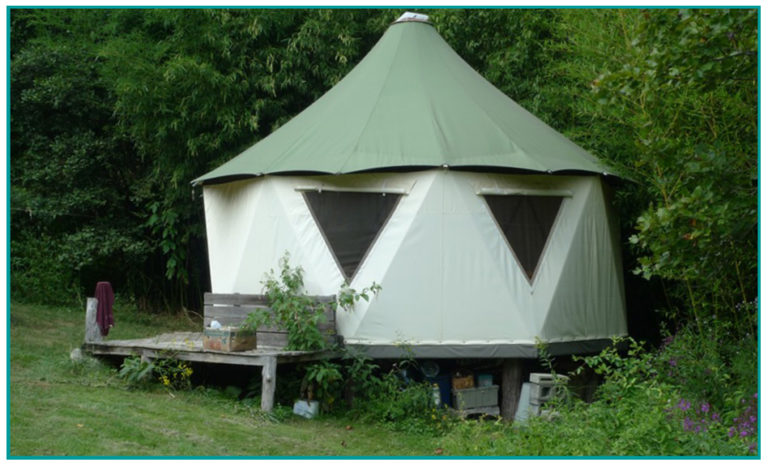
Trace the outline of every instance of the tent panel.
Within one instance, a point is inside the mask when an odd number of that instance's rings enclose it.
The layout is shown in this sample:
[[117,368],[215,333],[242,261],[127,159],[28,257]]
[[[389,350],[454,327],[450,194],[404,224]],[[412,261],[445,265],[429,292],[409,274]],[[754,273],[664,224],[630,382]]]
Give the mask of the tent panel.
[[[419,172],[421,173],[398,174],[386,178],[376,177],[368,179],[368,186],[380,186],[384,179],[388,186],[403,185],[410,187],[407,195],[402,196],[395,210],[378,237],[373,244],[365,260],[360,266],[350,285],[354,289],[359,290],[371,286],[374,282],[381,285],[389,266],[400,250],[422,204],[423,198],[435,178],[435,172]],[[337,314],[337,324],[340,335],[347,336],[354,335],[361,322],[365,319],[368,309],[372,306],[378,306],[382,300],[386,302],[393,297],[397,300],[400,293],[387,285],[382,288],[379,295],[368,301],[359,301],[351,313],[343,312]]]
[[[599,182],[597,177],[563,176],[552,177],[540,176],[493,175],[488,177],[483,183],[476,183],[475,188],[477,193],[522,193],[526,195],[544,196],[548,195],[564,197],[540,259],[533,279],[526,283],[527,287],[521,288],[521,295],[530,296],[530,301],[527,306],[528,316],[531,321],[530,336],[541,337],[540,330],[547,316],[553,297],[564,272],[565,259],[573,245],[575,234],[591,185]],[[517,266],[517,262],[513,255],[510,261]],[[511,249],[505,243],[506,251]],[[520,274],[527,278],[521,270]]]
[[[440,257],[441,247],[439,230],[435,230],[430,217],[440,209],[440,199],[434,195],[435,185],[440,183],[435,172],[429,172],[419,180],[409,195],[404,197],[371,253],[368,260],[353,284],[361,288],[369,284],[362,280],[378,282],[382,287],[380,294],[369,303],[361,303],[355,310],[355,329],[344,333],[345,338],[362,339],[390,343],[394,341],[409,341],[429,335],[439,335],[442,331],[442,299]],[[391,227],[396,227],[396,238],[387,238]],[[384,249],[388,245],[396,248]]]
[[425,342],[480,341],[523,339],[530,335],[534,328],[523,310],[530,310],[531,296],[529,283],[514,264],[512,255],[489,215],[482,199],[475,194],[471,184],[472,174],[433,170],[437,178],[427,193],[391,263],[384,269],[385,277],[376,280],[383,285],[382,295],[369,305],[356,331],[344,333],[349,342],[391,342],[393,333],[399,339],[415,346]]
[[248,233],[251,229],[255,220],[258,206],[262,204],[261,199],[263,184],[250,180],[211,186],[205,186],[203,190],[211,282],[213,291],[226,293],[233,291],[248,242]]
[[621,284],[621,269],[617,269],[618,244],[607,218],[606,204],[599,180],[591,184],[588,197],[579,219],[573,243],[566,253],[565,266],[555,291],[540,333],[543,340],[584,339],[608,338],[626,334],[625,306]]
[[532,303],[530,288],[498,230],[482,198],[476,194],[472,188],[474,174],[451,172],[444,172],[442,227],[445,235],[443,257],[443,287],[446,300],[446,334],[448,339],[455,337],[466,340],[500,340],[506,342],[527,338],[533,330],[529,313]]

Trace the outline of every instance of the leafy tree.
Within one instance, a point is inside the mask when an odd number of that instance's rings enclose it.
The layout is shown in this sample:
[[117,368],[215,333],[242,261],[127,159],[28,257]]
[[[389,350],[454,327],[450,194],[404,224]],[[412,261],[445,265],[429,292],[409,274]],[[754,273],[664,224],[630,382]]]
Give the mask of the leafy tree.
[[[193,260],[204,256],[202,205],[199,199],[190,198],[190,181],[227,160],[272,131],[308,105],[345,75],[362,53],[361,45],[370,43],[360,31],[370,13],[360,10],[332,12],[327,10],[148,10],[139,17],[121,15],[115,19],[121,34],[103,46],[104,74],[113,83],[116,96],[114,108],[120,127],[130,138],[147,170],[138,180],[132,191],[151,237],[156,239],[155,254],[165,259],[166,279],[175,283],[180,297],[189,284],[200,284],[208,262]],[[189,273],[196,275],[190,282]]]
[[567,127],[567,116],[562,111],[568,107],[550,101],[554,94],[541,92],[546,88],[559,84],[559,77],[553,74],[554,64],[562,60],[565,53],[563,48],[556,45],[565,43],[565,39],[557,35],[557,26],[564,18],[557,10],[547,9],[445,9],[426,11],[440,34],[463,59],[486,79],[525,108],[557,129],[562,130]]
[[[195,305],[207,283],[207,260],[204,247],[202,204],[192,191],[190,181],[250,146],[303,109],[344,76],[376,40],[394,12],[363,10],[12,10],[12,143],[13,261],[15,297],[50,301],[52,297],[31,297],[55,262],[63,283],[76,292],[106,277],[143,303],[158,302],[168,306]],[[56,252],[45,265],[29,255],[42,247]]]
[[134,237],[135,227],[124,213],[132,210],[127,188],[131,182],[130,167],[126,158],[125,140],[115,133],[108,88],[99,76],[99,63],[94,54],[94,45],[100,38],[96,32],[103,15],[99,12],[55,10],[37,11],[13,10],[12,29],[26,32],[21,39],[14,37],[11,64],[11,221],[12,288],[14,297],[56,302],[72,300],[65,292],[77,290],[81,279],[93,284],[99,275],[98,268],[116,260],[123,262],[140,261],[146,245]]
[[[751,328],[755,316],[741,316],[736,305],[756,298],[757,192],[756,176],[757,156],[757,26],[755,9],[719,10],[629,10],[616,13],[607,10],[570,12],[563,24],[577,58],[564,65],[572,68],[571,75],[592,88],[575,110],[586,124],[573,137],[611,162],[635,184],[622,189],[623,212],[637,212],[636,233],[629,239],[638,249],[637,273],[647,278],[658,277],[668,282],[670,295],[677,298],[672,317],[684,323],[690,316],[703,333],[706,319],[717,318]],[[589,132],[600,136],[591,139]]]

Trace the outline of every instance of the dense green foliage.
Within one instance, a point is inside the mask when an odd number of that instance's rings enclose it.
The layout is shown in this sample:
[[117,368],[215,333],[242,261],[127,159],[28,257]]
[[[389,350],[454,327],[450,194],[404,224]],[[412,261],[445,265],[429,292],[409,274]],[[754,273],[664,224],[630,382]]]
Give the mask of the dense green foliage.
[[[126,299],[136,299],[140,305],[196,306],[208,284],[201,201],[191,190],[190,180],[208,171],[274,130],[336,83],[370,47],[383,29],[387,15],[359,10],[15,10],[11,12],[12,48],[11,67],[12,145],[11,150],[13,293],[16,298],[36,301],[69,303],[98,280],[109,279]],[[47,281],[56,269],[55,282]]]
[[[757,165],[756,12],[752,10],[666,11],[650,15],[619,15],[626,32],[611,39],[616,40],[612,55],[591,84],[597,104],[591,115],[601,125],[609,125],[614,134],[600,143],[630,142],[631,147],[601,147],[598,152],[612,151],[612,162],[642,187],[635,192],[627,190],[633,204],[640,207],[636,232],[629,241],[639,247],[637,272],[649,278],[654,276],[680,284],[672,293],[681,299],[669,311],[681,322],[693,317],[702,331],[707,317],[729,321],[747,331],[754,327],[754,314],[740,314],[736,304],[754,301],[757,293]],[[609,129],[599,126],[597,134]]]

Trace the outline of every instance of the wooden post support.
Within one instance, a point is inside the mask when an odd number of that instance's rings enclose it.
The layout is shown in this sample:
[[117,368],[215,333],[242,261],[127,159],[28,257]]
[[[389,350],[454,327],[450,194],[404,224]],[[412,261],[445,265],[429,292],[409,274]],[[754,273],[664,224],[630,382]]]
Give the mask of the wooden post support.
[[103,338],[96,319],[97,313],[98,300],[92,296],[87,299],[85,323],[85,342],[87,343],[102,342]]
[[521,359],[504,359],[502,366],[501,391],[501,417],[509,422],[514,420],[521,391],[523,381],[523,365]]
[[262,385],[261,410],[267,412],[271,411],[274,405],[274,397],[276,385],[276,377],[277,361],[276,357],[267,357],[265,363],[262,368]]

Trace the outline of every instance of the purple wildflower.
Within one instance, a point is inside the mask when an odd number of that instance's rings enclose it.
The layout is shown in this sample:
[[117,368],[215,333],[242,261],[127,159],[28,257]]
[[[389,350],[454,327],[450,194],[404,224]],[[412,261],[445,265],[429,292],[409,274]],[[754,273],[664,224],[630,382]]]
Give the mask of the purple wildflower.
[[690,407],[690,402],[682,398],[677,405],[677,409],[678,408],[683,411],[687,411]]
[[711,419],[716,422],[719,422],[721,419],[720,414],[716,412],[713,412],[711,416]]
[[701,405],[700,411],[701,410],[702,413],[708,413],[710,409],[710,407],[709,403],[705,402]]
[[676,367],[677,365],[677,360],[675,358],[671,358],[668,363],[672,367]]
[[693,428],[694,427],[694,423],[689,417],[685,417],[683,424],[684,426],[684,430],[687,431],[691,431]]

